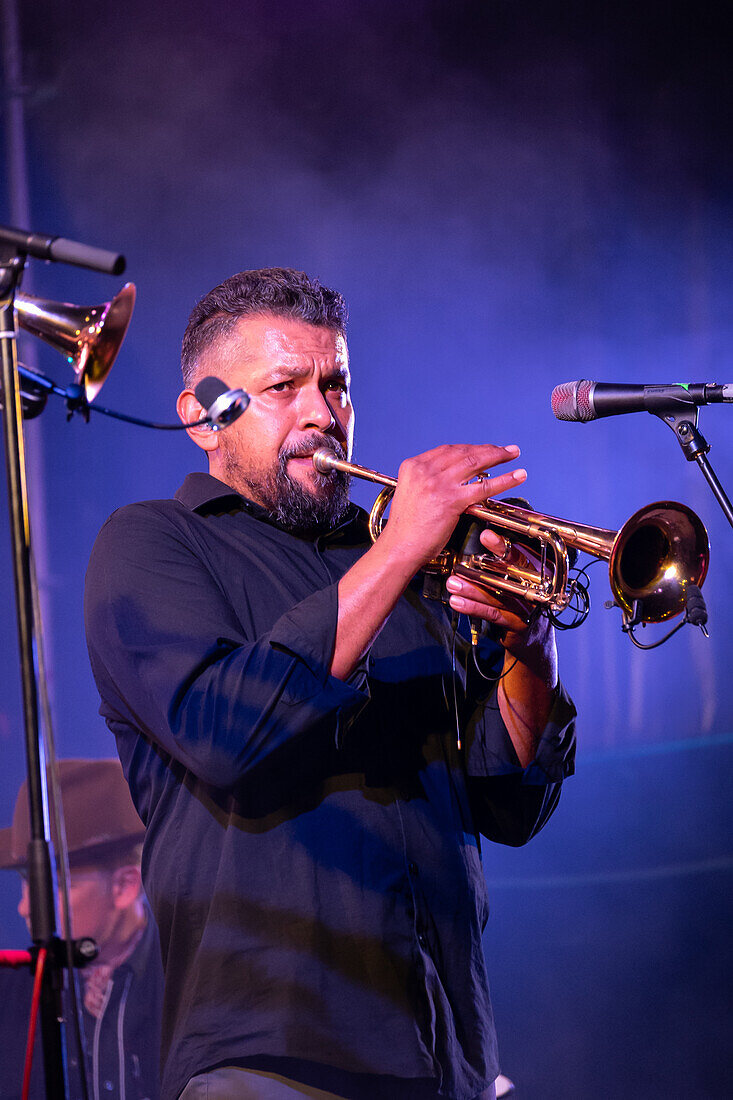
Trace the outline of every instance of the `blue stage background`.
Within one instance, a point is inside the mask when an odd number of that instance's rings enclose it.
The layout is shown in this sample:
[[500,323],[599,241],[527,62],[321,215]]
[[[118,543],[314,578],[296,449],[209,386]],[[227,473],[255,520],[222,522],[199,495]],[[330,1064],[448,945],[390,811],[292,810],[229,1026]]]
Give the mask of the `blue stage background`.
[[[732,613],[733,536],[700,474],[662,423],[644,413],[581,425],[556,422],[548,404],[553,386],[576,377],[628,382],[727,381],[732,373],[733,198],[730,147],[730,13],[721,5],[618,4],[329,0],[193,4],[62,5],[39,0],[23,12],[33,227],[124,251],[139,295],[132,327],[100,400],[108,406],[163,421],[174,417],[180,339],[192,303],[215,283],[242,268],[285,264],[307,270],[341,289],[349,301],[357,461],[393,473],[402,458],[446,441],[519,442],[529,477],[525,492],[538,510],[613,529],[650,500],[680,499],[696,509],[711,533],[710,640],[689,628],[656,652],[640,654],[621,636],[619,612],[605,610],[604,566],[592,568],[594,605],[585,627],[559,638],[563,674],[580,711],[578,768],[548,829],[524,851],[484,849],[494,909],[486,938],[505,1065],[520,1098],[731,1096],[731,815],[727,780],[733,740]],[[81,609],[84,569],[96,533],[110,511],[131,500],[170,495],[202,458],[186,438],[153,433],[96,417],[67,423],[62,405],[53,402],[28,433],[59,755],[112,755],[86,659]],[[0,817],[7,824],[24,771],[10,552],[0,541],[3,576]],[[105,301],[121,283],[100,275],[34,264],[33,293],[84,304]],[[700,423],[722,482],[733,492],[731,412],[723,407],[703,410]],[[16,881],[0,875],[0,941],[4,947],[25,940],[15,910]],[[61,381],[66,365],[52,350],[36,345],[41,367]]]

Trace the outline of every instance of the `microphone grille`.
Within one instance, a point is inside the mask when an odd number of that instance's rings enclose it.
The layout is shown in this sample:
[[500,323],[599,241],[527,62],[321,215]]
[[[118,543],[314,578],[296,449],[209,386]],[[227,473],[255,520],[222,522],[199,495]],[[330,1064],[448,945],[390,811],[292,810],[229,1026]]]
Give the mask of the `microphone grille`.
[[591,403],[591,394],[594,383],[588,380],[581,380],[561,384],[555,387],[551,396],[552,411],[556,418],[561,420],[585,422],[595,418],[595,413]]

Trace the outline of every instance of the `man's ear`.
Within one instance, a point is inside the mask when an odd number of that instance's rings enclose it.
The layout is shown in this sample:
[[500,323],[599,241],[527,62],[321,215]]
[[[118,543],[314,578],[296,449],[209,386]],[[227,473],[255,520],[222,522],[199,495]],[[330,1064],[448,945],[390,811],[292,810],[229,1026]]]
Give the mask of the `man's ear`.
[[[177,412],[183,424],[192,423],[206,415],[206,411],[196,398],[193,390],[185,389],[179,396],[176,403]],[[219,447],[218,432],[212,431],[210,425],[202,425],[198,427],[187,429],[187,433],[197,446],[208,452],[215,451]]]
[[113,874],[112,881],[113,885],[112,889],[114,905],[119,909],[124,909],[136,901],[142,892],[142,878],[139,866],[133,864],[117,868]]

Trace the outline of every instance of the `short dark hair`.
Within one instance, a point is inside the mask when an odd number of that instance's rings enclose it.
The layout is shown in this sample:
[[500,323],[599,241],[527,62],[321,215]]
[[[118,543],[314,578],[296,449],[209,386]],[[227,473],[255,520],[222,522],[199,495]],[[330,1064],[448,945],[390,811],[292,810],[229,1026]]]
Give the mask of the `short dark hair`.
[[241,316],[266,314],[297,319],[313,325],[329,328],[345,336],[347,317],[346,303],[340,293],[322,286],[320,282],[299,271],[286,268],[267,268],[241,272],[230,277],[207,293],[192,310],[183,339],[181,361],[184,384],[188,387],[195,379],[198,360],[204,350],[219,338],[231,332]]

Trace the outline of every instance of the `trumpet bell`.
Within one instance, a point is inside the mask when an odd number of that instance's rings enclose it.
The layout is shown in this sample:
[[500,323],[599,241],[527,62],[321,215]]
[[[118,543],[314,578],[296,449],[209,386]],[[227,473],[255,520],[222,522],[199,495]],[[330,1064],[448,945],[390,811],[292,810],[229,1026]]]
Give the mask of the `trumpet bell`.
[[661,501],[650,504],[633,514],[618,532],[610,552],[609,573],[611,587],[617,604],[629,615],[633,614],[635,602],[639,601],[641,619],[646,622],[660,622],[684,611],[689,584],[702,586],[708,567],[710,550],[707,532],[700,518],[686,505],[671,501]]
[[136,292],[134,284],[128,282],[112,300],[95,306],[81,306],[42,299],[18,293],[15,300],[16,316],[20,327],[53,347],[67,358],[73,369],[76,382],[83,387],[87,402],[91,403],[97,395],[109,373],[126,334],[134,307]]

